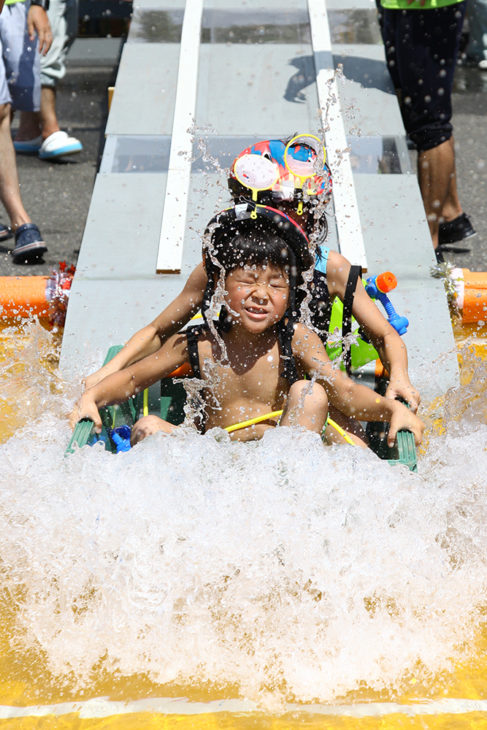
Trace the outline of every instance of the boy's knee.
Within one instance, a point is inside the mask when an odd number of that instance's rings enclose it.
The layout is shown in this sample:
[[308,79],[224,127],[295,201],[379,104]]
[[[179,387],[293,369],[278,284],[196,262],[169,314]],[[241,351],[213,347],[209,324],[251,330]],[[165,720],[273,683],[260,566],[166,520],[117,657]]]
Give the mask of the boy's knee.
[[308,400],[313,402],[314,405],[320,407],[328,409],[328,398],[325,389],[318,383],[308,380],[298,380],[291,387],[289,395],[295,398],[303,399],[304,403]]
[[131,445],[133,446],[154,433],[161,431],[167,433],[171,433],[170,424],[168,424],[160,418],[154,415],[149,415],[141,417],[134,425],[131,434]]

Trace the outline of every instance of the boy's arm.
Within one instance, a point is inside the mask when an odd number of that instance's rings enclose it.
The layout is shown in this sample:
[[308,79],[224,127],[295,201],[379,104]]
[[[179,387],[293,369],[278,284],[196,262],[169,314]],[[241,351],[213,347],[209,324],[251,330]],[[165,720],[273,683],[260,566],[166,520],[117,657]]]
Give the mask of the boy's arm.
[[388,440],[389,445],[393,445],[398,431],[402,429],[412,430],[417,445],[421,442],[424,425],[418,417],[399,401],[382,397],[369,388],[356,383],[345,375],[337,366],[333,366],[319,337],[313,332],[303,325],[299,324],[296,328],[292,343],[294,355],[302,369],[310,376],[317,379],[325,389],[331,404],[346,415],[359,420],[372,421],[390,421]]
[[108,375],[112,374],[145,357],[157,351],[165,339],[178,332],[180,328],[185,325],[200,307],[207,281],[206,273],[203,264],[199,264],[189,277],[182,291],[154,321],[134,334],[115,357],[108,363],[85,378],[85,389],[87,390],[95,385]]
[[187,339],[184,334],[175,335],[165,342],[157,352],[120,371],[109,375],[85,392],[78,401],[69,418],[72,429],[81,418],[89,418],[94,421],[95,431],[100,433],[102,425],[99,411],[99,407],[120,403],[135,395],[159,380],[167,376],[177,367],[188,361]]
[[[408,363],[406,346],[400,336],[383,315],[379,309],[366,292],[361,280],[359,280],[354,294],[353,315],[364,331],[378,352],[381,361],[386,368],[390,377],[386,397],[393,399],[398,396],[403,397],[410,405],[412,410],[416,413],[420,400],[420,394],[411,384],[408,373]],[[327,270],[327,283],[331,299],[337,296],[343,299],[350,269],[350,264],[347,259],[335,252],[330,252]]]

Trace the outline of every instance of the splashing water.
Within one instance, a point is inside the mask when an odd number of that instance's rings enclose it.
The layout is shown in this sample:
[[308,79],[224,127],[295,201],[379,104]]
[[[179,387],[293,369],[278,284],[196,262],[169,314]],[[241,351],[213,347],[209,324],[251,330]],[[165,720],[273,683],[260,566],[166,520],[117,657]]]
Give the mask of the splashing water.
[[[471,655],[485,605],[487,582],[487,426],[478,420],[446,424],[446,435],[432,435],[418,475],[379,461],[371,453],[345,447],[324,448],[316,435],[283,429],[268,431],[260,443],[233,443],[219,431],[200,436],[183,431],[169,437],[157,434],[127,453],[113,456],[98,446],[82,449],[65,459],[63,453],[69,435],[64,416],[76,390],[48,363],[57,353],[52,335],[31,324],[30,343],[22,348],[25,389],[19,385],[13,368],[0,370],[1,388],[23,408],[30,401],[22,427],[12,419],[11,437],[0,447],[0,539],[1,593],[13,616],[9,642],[20,657],[34,651],[60,683],[68,680],[79,688],[92,686],[97,670],[124,676],[143,674],[156,684],[187,683],[225,687],[260,702],[269,693],[286,699],[331,701],[363,687],[399,693],[410,676],[425,681]],[[443,412],[471,398],[470,384],[447,396]],[[485,375],[485,365],[477,360],[478,376]],[[46,350],[39,366],[39,342]]]

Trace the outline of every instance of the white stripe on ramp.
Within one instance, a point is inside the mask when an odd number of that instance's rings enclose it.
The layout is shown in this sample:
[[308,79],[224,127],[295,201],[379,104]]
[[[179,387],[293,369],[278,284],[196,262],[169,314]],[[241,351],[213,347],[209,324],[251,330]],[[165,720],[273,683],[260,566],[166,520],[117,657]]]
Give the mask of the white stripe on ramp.
[[319,104],[326,145],[327,157],[333,178],[333,193],[340,251],[353,264],[361,265],[367,271],[367,262],[354,184],[349,151],[344,126],[331,50],[331,41],[326,4],[326,0],[308,0],[308,7]]
[[191,170],[193,134],[195,119],[200,41],[203,0],[186,0],[181,37],[178,74],[170,153],[163,213],[156,267],[156,273],[179,273],[181,268]]

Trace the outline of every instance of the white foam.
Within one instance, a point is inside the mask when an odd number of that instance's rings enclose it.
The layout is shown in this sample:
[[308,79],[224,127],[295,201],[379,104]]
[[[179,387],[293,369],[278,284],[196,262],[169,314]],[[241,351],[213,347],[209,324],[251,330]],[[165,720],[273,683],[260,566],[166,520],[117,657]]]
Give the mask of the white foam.
[[63,457],[70,430],[62,416],[74,389],[49,393],[49,376],[44,373],[47,383],[34,419],[0,447],[0,553],[4,587],[17,599],[14,642],[20,653],[32,648],[45,653],[47,669],[62,678],[72,672],[80,685],[90,686],[93,666],[122,675],[146,674],[155,682],[237,684],[241,697],[257,702],[270,691],[301,702],[331,702],[365,683],[372,688],[400,687],[404,677],[426,678],[450,667],[452,662],[470,651],[487,587],[487,426],[453,423],[447,435],[433,439],[416,475],[379,461],[370,453],[348,447],[324,448],[316,436],[276,428],[259,443],[231,444],[228,438],[186,433],[150,438],[128,453],[112,456],[97,446]]

